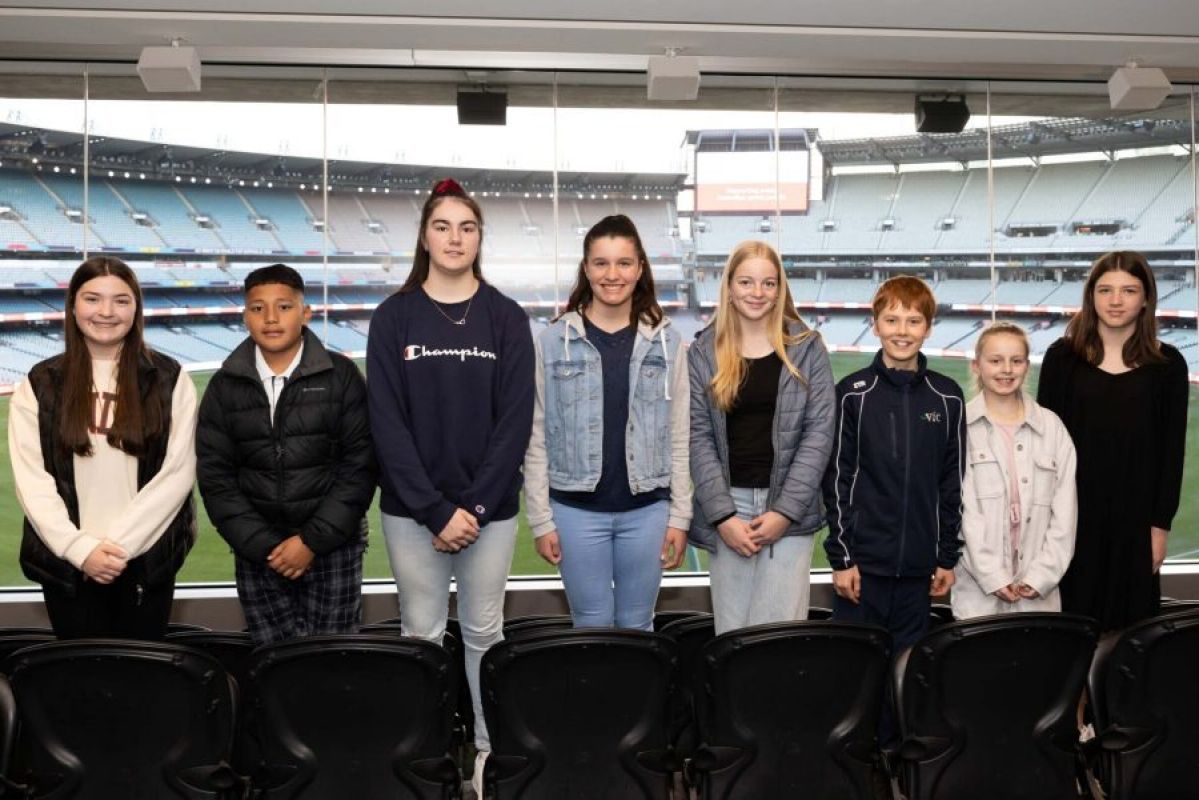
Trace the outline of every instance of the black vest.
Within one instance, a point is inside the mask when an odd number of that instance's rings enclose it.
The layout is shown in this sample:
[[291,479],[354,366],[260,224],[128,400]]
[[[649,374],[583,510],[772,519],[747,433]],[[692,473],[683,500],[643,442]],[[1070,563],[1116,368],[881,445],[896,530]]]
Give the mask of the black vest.
[[[57,491],[66,506],[71,521],[78,527],[80,519],[78,497],[74,482],[74,456],[56,444],[63,356],[59,355],[39,363],[30,372],[28,378],[38,403],[38,423],[44,468],[55,479]],[[139,387],[145,402],[161,402],[164,413],[164,427],[167,433],[147,444],[147,453],[138,460],[138,488],[145,486],[161,469],[168,444],[174,387],[181,374],[180,365],[168,357],[149,351],[139,362]],[[150,587],[170,584],[196,539],[196,525],[193,499],[189,496],[170,526],[148,551],[128,564],[129,574]],[[56,556],[45,544],[25,518],[20,558],[23,574],[31,580],[73,595],[84,575],[69,562]]]

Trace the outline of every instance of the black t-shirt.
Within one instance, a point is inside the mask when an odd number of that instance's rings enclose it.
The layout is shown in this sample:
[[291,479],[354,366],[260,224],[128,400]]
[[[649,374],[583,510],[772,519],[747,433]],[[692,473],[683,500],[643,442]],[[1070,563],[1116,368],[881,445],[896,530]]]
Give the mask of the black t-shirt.
[[747,360],[747,373],[733,407],[727,415],[730,480],[732,486],[747,488],[769,488],[774,457],[773,426],[782,362],[776,352],[759,358]]
[[666,487],[634,495],[630,490],[626,458],[625,436],[628,422],[630,364],[637,331],[632,325],[612,333],[605,332],[584,318],[586,337],[600,353],[603,385],[603,408],[602,469],[599,481],[593,492],[550,491],[550,498],[566,505],[591,511],[618,512],[640,508],[670,497]]

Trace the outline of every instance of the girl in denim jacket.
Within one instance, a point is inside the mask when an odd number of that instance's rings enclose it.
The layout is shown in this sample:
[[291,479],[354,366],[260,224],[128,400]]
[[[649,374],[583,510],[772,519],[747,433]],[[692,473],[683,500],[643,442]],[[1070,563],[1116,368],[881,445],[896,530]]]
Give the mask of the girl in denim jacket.
[[651,630],[662,569],[676,568],[683,560],[691,512],[691,486],[688,471],[688,379],[686,349],[656,301],[651,269],[635,225],[624,215],[606,216],[587,233],[577,279],[564,312],[536,338],[536,388],[533,430],[524,465],[527,513],[539,555],[560,569],[575,627],[612,627]]
[[962,493],[963,504],[962,531],[966,543],[959,563],[951,601],[956,618],[1020,611],[1060,611],[1058,584],[1073,556],[1077,507],[1075,480],[1075,450],[1069,434],[1057,415],[1041,406],[1021,390],[1029,369],[1029,346],[1025,331],[1012,323],[994,323],[980,335],[971,364],[980,392],[966,407],[968,458]]

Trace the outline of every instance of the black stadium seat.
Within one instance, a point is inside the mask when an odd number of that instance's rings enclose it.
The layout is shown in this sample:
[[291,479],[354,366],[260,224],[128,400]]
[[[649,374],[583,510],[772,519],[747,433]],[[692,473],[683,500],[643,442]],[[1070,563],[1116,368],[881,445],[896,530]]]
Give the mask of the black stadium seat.
[[567,630],[573,627],[572,619],[568,616],[558,615],[539,617],[523,617],[505,621],[503,628],[503,635],[505,640],[511,640],[523,638],[541,631],[550,630]]
[[680,759],[685,760],[691,757],[699,743],[699,737],[695,711],[697,698],[702,692],[703,673],[702,654],[704,646],[715,637],[714,620],[712,614],[697,614],[673,622],[664,627],[660,633],[674,640],[678,651],[678,666],[676,672],[676,687],[673,697],[671,717],[671,741]]
[[664,627],[675,621],[696,616],[711,616],[705,612],[690,610],[668,610],[656,612],[653,619],[653,627],[654,631],[661,632]]
[[689,765],[704,800],[775,798],[820,798],[824,800],[867,800],[870,796],[870,772],[875,754],[875,734],[879,706],[890,653],[890,637],[879,627],[831,621],[804,621],[753,626],[719,635],[703,649],[704,693],[698,704],[700,737],[703,742]]
[[263,799],[286,798],[297,800],[383,800],[437,800],[456,796],[461,780],[456,766],[449,756],[456,675],[451,654],[442,647],[429,642],[384,633],[314,636],[263,647],[256,650],[250,669],[264,764],[251,779]]
[[1195,796],[1199,791],[1199,688],[1195,675],[1199,659],[1199,609],[1189,608],[1137,623],[1099,644],[1089,675],[1089,689],[1108,800],[1163,800]]
[[1074,793],[1078,738],[1076,711],[1098,634],[1096,622],[1081,616],[1051,613],[1014,613],[943,624],[899,656],[894,667],[895,699],[902,740],[899,749],[903,783],[909,800],[968,798],[975,800],[1062,800]]
[[29,759],[29,774],[19,777],[30,785],[32,797],[77,798],[231,798],[239,795],[240,783],[228,765],[233,740],[236,704],[232,682],[215,658],[189,648],[164,643],[115,640],[77,640],[32,646],[11,657],[7,667],[19,714],[21,744]]
[[233,679],[238,690],[238,714],[234,747],[231,764],[240,775],[248,775],[260,758],[260,754],[249,671],[250,660],[255,646],[249,633],[242,631],[216,631],[206,630],[186,630],[167,634],[165,639],[168,643],[191,647],[213,656]]
[[639,631],[575,629],[533,633],[519,640],[501,642],[484,655],[482,672],[483,702],[492,748],[484,770],[485,796],[491,800],[567,800],[572,798],[623,800],[666,800],[675,764],[669,752],[668,724],[671,678],[675,664],[675,644],[664,635]]

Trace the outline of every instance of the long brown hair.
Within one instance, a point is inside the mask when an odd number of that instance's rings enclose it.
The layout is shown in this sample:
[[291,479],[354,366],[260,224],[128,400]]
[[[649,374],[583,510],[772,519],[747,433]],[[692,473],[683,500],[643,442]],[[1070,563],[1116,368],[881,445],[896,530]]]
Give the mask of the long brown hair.
[[580,262],[576,279],[563,313],[574,311],[582,313],[591,303],[594,298],[590,282],[586,274],[586,267],[592,245],[598,239],[610,237],[627,239],[634,245],[641,272],[633,291],[630,322],[633,326],[643,322],[652,327],[657,325],[663,320],[663,310],[657,302],[652,273],[648,258],[638,231],[631,219],[622,214],[606,216],[590,228],[584,238],[583,247],[583,256]]
[[94,452],[88,435],[93,413],[93,375],[91,358],[85,337],[77,325],[74,312],[77,295],[84,284],[95,278],[109,276],[117,277],[128,286],[135,300],[135,312],[132,326],[123,339],[117,361],[117,398],[112,426],[107,435],[108,444],[133,456],[143,456],[149,442],[162,435],[165,416],[157,391],[143,396],[138,380],[140,362],[148,350],[144,340],[143,296],[135,274],[122,260],[108,256],[95,256],[83,262],[72,275],[67,292],[64,322],[65,351],[63,361],[62,398],[58,426],[58,443],[62,450],[89,457]]
[[730,255],[721,278],[720,297],[714,321],[715,333],[716,370],[709,387],[713,400],[720,409],[727,412],[733,408],[748,371],[746,360],[741,354],[741,331],[740,314],[733,308],[731,287],[737,269],[743,262],[755,258],[767,259],[774,265],[779,283],[779,294],[767,322],[770,340],[775,352],[789,372],[806,388],[806,379],[788,357],[785,348],[803,341],[815,333],[809,329],[797,334],[790,334],[787,329],[789,323],[802,324],[792,297],[780,257],[773,247],[764,242],[751,240],[740,243]]
[[1145,304],[1135,325],[1132,335],[1123,345],[1122,360],[1127,367],[1165,362],[1157,336],[1156,308],[1157,298],[1156,280],[1145,256],[1135,251],[1114,251],[1101,256],[1094,262],[1084,287],[1081,309],[1069,321],[1064,337],[1076,355],[1094,366],[1100,364],[1104,356],[1104,347],[1098,331],[1099,322],[1094,300],[1094,292],[1099,279],[1105,274],[1112,271],[1126,272],[1140,281],[1145,297]]
[[424,283],[428,276],[430,267],[430,255],[424,241],[424,232],[433,212],[446,200],[453,199],[465,205],[474,215],[479,227],[479,247],[472,265],[472,272],[475,278],[482,283],[481,258],[483,245],[484,223],[482,211],[477,202],[467,194],[457,182],[451,179],[443,179],[434,186],[422,209],[412,268],[404,284],[399,288],[398,293],[404,293],[416,290]]

